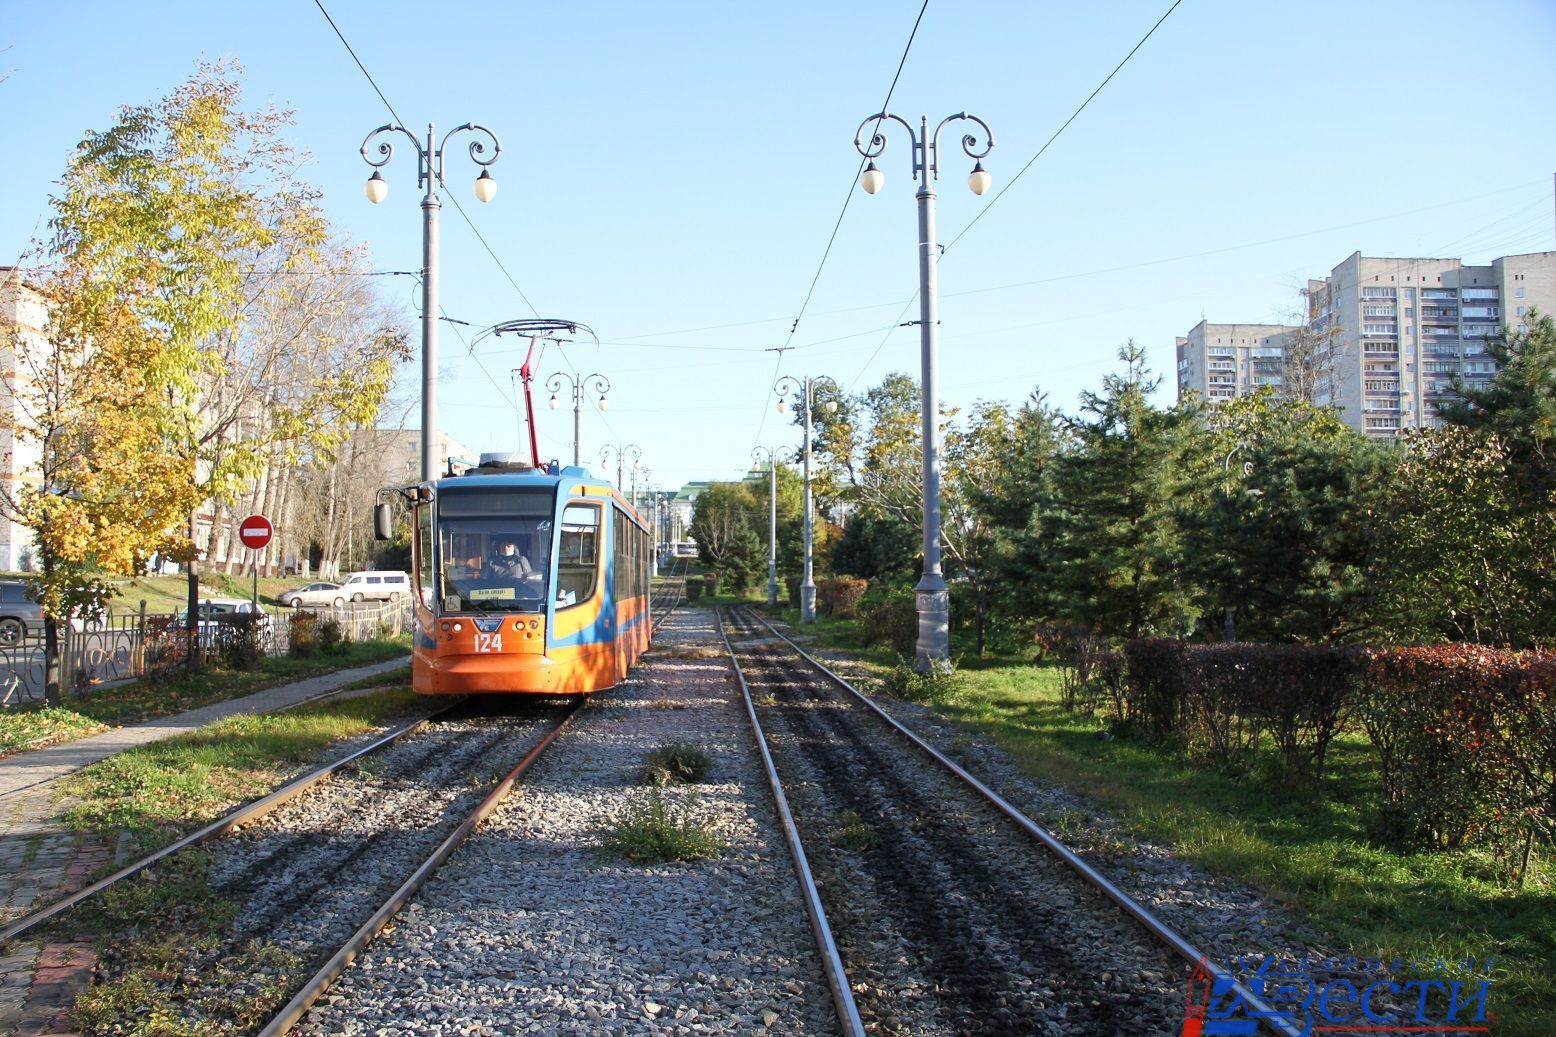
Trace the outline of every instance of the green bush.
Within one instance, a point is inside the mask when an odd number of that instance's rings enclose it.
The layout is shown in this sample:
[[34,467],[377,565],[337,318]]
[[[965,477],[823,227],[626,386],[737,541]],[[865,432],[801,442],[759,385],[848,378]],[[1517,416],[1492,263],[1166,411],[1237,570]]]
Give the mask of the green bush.
[[902,661],[892,668],[882,679],[883,690],[897,698],[921,703],[942,704],[953,702],[957,696],[958,689],[954,671],[949,667],[936,667],[926,673],[918,673],[907,661]]
[[349,647],[346,642],[344,629],[340,621],[333,616],[328,616],[318,623],[318,645],[327,654],[343,654]]
[[295,612],[288,617],[289,631],[288,655],[298,658],[312,656],[319,648],[319,625],[317,616],[311,613]]
[[888,646],[900,655],[906,656],[914,652],[917,640],[917,623],[916,600],[911,587],[894,587],[879,592],[871,591],[865,595],[859,606],[858,619],[860,633],[869,644]]
[[870,586],[869,580],[845,576],[823,579],[817,585],[818,612],[841,619],[853,619],[857,616],[860,603]]
[[233,613],[217,617],[214,624],[213,634],[220,665],[231,670],[246,670],[254,668],[262,654],[260,624],[267,618],[261,613]]

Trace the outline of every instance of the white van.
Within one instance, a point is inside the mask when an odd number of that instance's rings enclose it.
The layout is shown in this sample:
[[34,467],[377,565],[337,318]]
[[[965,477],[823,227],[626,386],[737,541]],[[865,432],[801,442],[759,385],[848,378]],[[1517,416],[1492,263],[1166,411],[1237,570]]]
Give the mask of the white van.
[[341,586],[340,593],[348,597],[353,602],[361,602],[365,600],[382,600],[397,602],[411,593],[411,583],[408,573],[401,571],[361,571],[351,573]]

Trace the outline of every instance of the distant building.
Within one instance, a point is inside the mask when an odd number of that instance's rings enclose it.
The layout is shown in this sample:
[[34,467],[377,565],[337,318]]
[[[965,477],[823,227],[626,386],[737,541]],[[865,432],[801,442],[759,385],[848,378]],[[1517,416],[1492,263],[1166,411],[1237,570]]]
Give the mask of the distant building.
[[668,515],[668,538],[673,542],[689,540],[687,532],[692,521],[696,500],[711,484],[707,481],[695,481],[684,484],[666,506]]
[[[0,267],[0,380],[9,381],[18,376],[18,360],[12,348],[12,332],[40,346],[45,340],[47,313],[42,298],[22,280],[21,271],[14,267]],[[38,486],[41,454],[37,443],[18,443],[9,428],[0,431],[0,486],[13,501],[25,486]],[[37,566],[35,539],[30,529],[0,515],[0,571],[34,571]],[[8,420],[17,419],[17,402],[9,391],[0,391],[0,407]]]
[[1179,396],[1191,389],[1213,404],[1245,395],[1264,385],[1280,386],[1286,337],[1299,329],[1292,326],[1269,324],[1211,324],[1203,320],[1186,335],[1176,340],[1177,373]]
[[[1485,266],[1467,266],[1455,258],[1371,258],[1355,253],[1338,264],[1327,278],[1309,281],[1306,293],[1311,324],[1308,341],[1321,343],[1317,356],[1323,375],[1313,398],[1318,405],[1335,405],[1346,424],[1372,437],[1391,438],[1403,429],[1440,426],[1437,405],[1451,397],[1450,380],[1457,373],[1471,386],[1485,385],[1497,369],[1486,348],[1486,340],[1525,330],[1529,309],[1556,315],[1556,251],[1500,257]],[[1262,385],[1279,385],[1286,354],[1301,329],[1275,325],[1213,325],[1203,321],[1177,343],[1179,394],[1195,390],[1214,405],[1250,392]]]

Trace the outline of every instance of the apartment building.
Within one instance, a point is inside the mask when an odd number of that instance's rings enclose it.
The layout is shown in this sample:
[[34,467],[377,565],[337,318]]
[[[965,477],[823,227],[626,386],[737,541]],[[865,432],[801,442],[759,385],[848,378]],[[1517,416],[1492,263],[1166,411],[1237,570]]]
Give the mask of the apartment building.
[[[18,350],[40,356],[45,352],[47,312],[41,297],[25,283],[20,270],[14,267],[0,267],[0,378],[8,380],[19,377]],[[0,408],[5,411],[6,427],[0,428],[0,491],[14,500],[25,486],[39,486],[40,448],[36,441],[19,441],[9,427],[18,417],[16,400],[9,391],[0,391]],[[37,566],[35,539],[31,530],[0,514],[0,571],[33,571]]]
[[[1388,439],[1404,429],[1441,425],[1436,406],[1451,396],[1450,380],[1457,374],[1470,386],[1484,386],[1497,370],[1485,341],[1526,329],[1529,309],[1556,315],[1556,251],[1500,257],[1485,266],[1467,265],[1457,258],[1373,258],[1356,252],[1340,263],[1323,280],[1310,280],[1306,292],[1310,323],[1304,341],[1315,346],[1322,375],[1313,402],[1336,407],[1348,425],[1370,436]],[[1300,333],[1295,327],[1268,333],[1269,342],[1245,343],[1261,325],[1200,325],[1178,341],[1179,392],[1194,388],[1214,404],[1280,381],[1260,380],[1257,359],[1279,367]],[[1281,359],[1271,360],[1269,351],[1279,346]]]
[[1300,329],[1293,326],[1270,324],[1211,324],[1203,320],[1186,335],[1176,339],[1177,376],[1179,396],[1190,389],[1214,405],[1247,394],[1260,386],[1280,386],[1287,338]]

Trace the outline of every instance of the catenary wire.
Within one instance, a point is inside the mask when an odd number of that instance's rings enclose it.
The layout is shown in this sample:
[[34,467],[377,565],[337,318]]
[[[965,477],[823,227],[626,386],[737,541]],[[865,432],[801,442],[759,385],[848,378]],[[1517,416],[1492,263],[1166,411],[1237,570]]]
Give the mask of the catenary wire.
[[1011,179],[973,218],[951,241],[942,247],[942,253],[946,252],[965,236],[982,218],[1020,179],[1025,173],[1075,120],[1151,37],[1183,1],[1175,0],[1152,27],[1075,111]]
[[[844,200],[799,312],[794,319],[782,346],[777,348],[777,361],[774,368],[773,379],[777,378],[785,351],[788,349],[812,298],[854,194],[854,187],[867,159],[861,157],[850,180]],[[930,0],[924,0],[916,19],[883,102],[879,110],[884,113],[888,109]],[[760,444],[765,426],[768,408],[764,405],[752,449]]]

